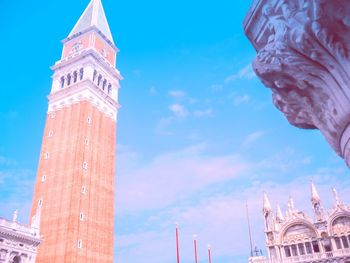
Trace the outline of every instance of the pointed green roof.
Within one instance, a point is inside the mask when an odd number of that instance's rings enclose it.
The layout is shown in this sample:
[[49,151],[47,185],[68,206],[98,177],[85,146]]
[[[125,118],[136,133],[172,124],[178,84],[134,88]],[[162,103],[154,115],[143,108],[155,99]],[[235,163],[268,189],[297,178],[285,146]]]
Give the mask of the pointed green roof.
[[113,38],[110,30],[104,10],[102,5],[101,0],[91,0],[91,1],[70,33],[68,37],[69,38],[76,34],[84,31],[89,28],[94,27],[95,27],[99,30],[114,44]]

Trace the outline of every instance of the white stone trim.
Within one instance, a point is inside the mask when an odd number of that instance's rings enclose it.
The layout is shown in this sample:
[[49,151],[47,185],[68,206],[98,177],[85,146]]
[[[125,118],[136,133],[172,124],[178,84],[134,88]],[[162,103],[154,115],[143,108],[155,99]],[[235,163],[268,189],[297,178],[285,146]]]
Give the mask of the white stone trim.
[[[88,101],[100,111],[104,113],[108,117],[109,117],[115,121],[117,120],[117,107],[116,107],[104,99],[101,94],[97,94],[96,89],[91,85],[86,84],[73,86],[69,88],[63,89],[59,92],[57,92],[49,96],[49,102],[48,113],[54,112],[68,106],[85,101]],[[107,95],[104,96],[107,97]]]

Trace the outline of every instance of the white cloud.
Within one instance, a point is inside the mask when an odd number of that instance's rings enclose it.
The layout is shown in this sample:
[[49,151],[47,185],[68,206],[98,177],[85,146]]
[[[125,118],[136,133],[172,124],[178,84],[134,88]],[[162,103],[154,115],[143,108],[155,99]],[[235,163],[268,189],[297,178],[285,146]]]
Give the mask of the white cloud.
[[154,96],[155,95],[157,95],[158,94],[157,89],[153,86],[149,89],[149,93]]
[[238,106],[238,105],[249,102],[250,100],[250,96],[246,94],[245,95],[239,96],[234,97],[234,105]]
[[213,115],[213,110],[210,108],[203,110],[195,110],[193,113],[194,116],[197,117],[209,117]]
[[242,79],[246,80],[250,80],[255,78],[256,76],[252,68],[251,64],[249,64],[234,74],[231,75],[226,78],[225,81],[227,83],[237,80],[242,80]]
[[265,135],[265,132],[261,131],[257,131],[247,135],[242,144],[244,146],[246,146],[250,145],[258,140],[264,135]]
[[185,92],[181,90],[171,90],[170,92],[169,90],[169,95],[174,98],[185,98],[187,96]]
[[176,117],[181,118],[185,118],[187,117],[189,113],[185,107],[183,105],[175,103],[176,104],[171,104],[169,107],[169,109]]

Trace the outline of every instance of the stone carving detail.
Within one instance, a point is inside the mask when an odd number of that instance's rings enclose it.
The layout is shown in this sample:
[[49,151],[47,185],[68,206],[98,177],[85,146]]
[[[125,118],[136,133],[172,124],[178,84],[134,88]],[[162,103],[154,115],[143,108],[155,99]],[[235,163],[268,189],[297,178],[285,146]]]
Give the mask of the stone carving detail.
[[350,166],[350,150],[347,145],[350,137],[350,130],[347,131],[350,120],[350,62],[349,58],[350,48],[350,2],[346,0],[261,0],[255,2],[248,14],[244,24],[246,34],[257,50],[257,56],[253,63],[253,68],[265,86],[269,87],[273,93],[273,101],[277,108],[283,112],[291,124],[304,129],[319,129],[336,152],[346,160]]

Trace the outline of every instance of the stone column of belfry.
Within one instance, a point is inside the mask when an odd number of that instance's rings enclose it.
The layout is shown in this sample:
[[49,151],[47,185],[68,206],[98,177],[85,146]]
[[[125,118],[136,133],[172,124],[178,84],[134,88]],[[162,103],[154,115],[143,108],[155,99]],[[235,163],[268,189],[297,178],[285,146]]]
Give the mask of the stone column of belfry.
[[86,262],[113,263],[114,225],[114,194],[115,172],[116,138],[116,129],[118,106],[118,96],[119,82],[122,78],[116,67],[116,55],[118,51],[114,43],[102,5],[99,0],[92,0],[69,35],[63,42],[62,58],[51,68],[54,72],[51,92],[48,98],[49,104],[39,163],[32,207],[32,216],[36,213],[37,207],[41,206],[40,232],[43,241],[39,248],[37,259],[38,263]]
[[346,162],[350,166],[350,77],[350,2],[346,0],[336,0],[332,1],[322,0],[297,1],[293,0],[260,0],[253,3],[244,21],[244,31],[258,53],[253,63],[253,68],[265,86],[271,89],[273,93],[273,101],[277,108],[283,112],[291,124],[304,129],[319,129],[332,147]]

